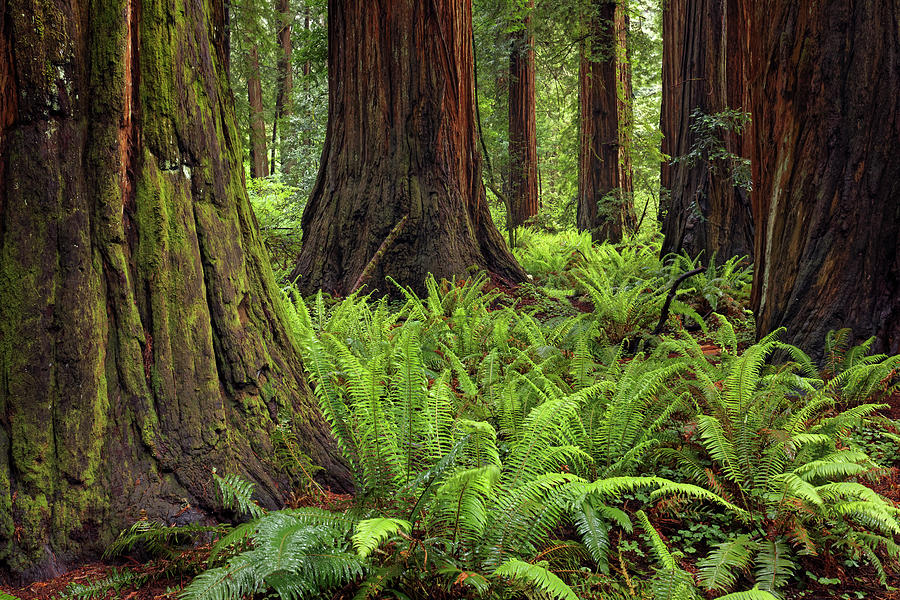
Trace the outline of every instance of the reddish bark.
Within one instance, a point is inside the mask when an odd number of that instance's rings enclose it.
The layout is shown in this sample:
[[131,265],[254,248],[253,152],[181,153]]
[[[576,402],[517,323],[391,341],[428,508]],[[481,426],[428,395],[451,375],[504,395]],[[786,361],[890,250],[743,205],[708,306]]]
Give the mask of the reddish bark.
[[506,247],[489,214],[481,175],[481,158],[476,144],[475,129],[471,0],[394,0],[388,1],[336,0],[328,5],[329,120],[320,173],[302,220],[303,246],[294,274],[305,293],[321,288],[340,294],[348,293],[397,224],[408,217],[401,231],[370,271],[369,287],[385,292],[393,291],[385,276],[422,291],[427,272],[439,277],[462,275],[473,265],[517,282],[526,276]]
[[[745,92],[742,23],[737,12],[737,0],[670,0],[666,4],[663,16],[663,60],[661,129],[664,136],[661,152],[674,158],[687,156],[698,140],[691,128],[692,115],[697,108],[705,114],[713,114],[727,109],[749,110],[744,97]],[[734,184],[730,165],[721,160],[714,163],[700,160],[690,164],[683,161],[663,164],[661,175],[662,196],[660,210],[664,239],[662,254],[685,251],[692,257],[703,253],[707,259],[715,253],[720,262],[732,257],[752,254],[753,226],[748,192]],[[743,135],[733,133],[724,133],[726,150],[734,155],[744,156]]]
[[812,353],[820,352],[827,330],[850,326],[859,338],[877,336],[876,350],[900,352],[900,156],[900,4],[892,0],[826,0],[812,4],[790,0],[762,3],[745,0],[742,6],[749,24],[749,53],[752,64],[751,98],[754,118],[752,153],[755,188],[751,199],[756,229],[753,301],[759,336],[786,325],[789,339]]
[[537,215],[539,207],[535,91],[534,42],[530,10],[534,5],[534,0],[529,0],[527,7],[529,11],[524,18],[521,28],[511,35],[509,82],[509,150],[510,160],[508,182],[508,198],[512,212],[510,226],[520,226]]
[[627,24],[624,0],[592,0],[585,18],[586,36],[582,45],[579,98],[580,102],[580,139],[577,223],[579,230],[590,230],[595,241],[609,240],[615,242],[620,242],[626,230],[634,224],[632,168],[629,149],[631,118],[631,77],[627,59],[626,44]]
[[[17,90],[13,60],[12,24],[7,14],[7,0],[0,0],[0,159],[7,153],[5,146],[6,132],[15,121],[17,112]],[[0,160],[0,192],[5,188],[5,161]],[[0,213],[2,215],[5,194],[0,193]],[[0,236],[2,236],[2,221],[0,221]]]
[[[292,15],[290,9],[289,0],[276,0],[276,9],[281,19],[277,36],[281,52],[278,63],[278,86],[273,124],[270,173],[275,173],[276,168],[275,161],[279,122],[287,119],[292,113],[293,70],[291,63],[292,50],[291,37],[291,29]],[[282,171],[286,173],[290,172],[291,166],[282,153]]]
[[250,127],[249,137],[250,145],[250,173],[253,178],[265,177],[269,175],[266,145],[266,133],[258,51],[258,47],[254,45],[250,48],[249,63],[250,72],[248,79],[249,121]]

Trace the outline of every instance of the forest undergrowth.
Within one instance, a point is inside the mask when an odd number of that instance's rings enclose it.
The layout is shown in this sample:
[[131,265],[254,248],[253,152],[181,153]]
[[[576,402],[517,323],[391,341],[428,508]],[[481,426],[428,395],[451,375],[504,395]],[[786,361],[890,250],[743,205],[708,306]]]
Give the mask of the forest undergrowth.
[[303,299],[287,287],[291,335],[303,358],[311,388],[354,475],[355,496],[338,497],[315,482],[315,467],[298,451],[287,417],[274,441],[297,488],[290,507],[268,512],[253,502],[252,486],[229,474],[213,475],[237,524],[173,527],[141,520],[121,536],[108,555],[143,557],[99,578],[70,585],[62,595],[71,598],[116,597],[160,579],[185,582],[167,591],[186,600],[246,598],[459,598],[730,599],[891,597],[900,549],[895,482],[900,450],[890,399],[897,394],[900,357],[870,356],[867,344],[851,347],[847,330],[832,333],[824,356],[808,356],[773,334],[757,342],[747,302],[752,272],[740,258],[715,267],[715,260],[659,257],[656,243],[592,246],[589,235],[525,232],[515,254],[534,282],[513,288],[479,273],[452,282],[429,280],[424,298],[398,286],[384,299],[361,291],[340,300],[321,294]]

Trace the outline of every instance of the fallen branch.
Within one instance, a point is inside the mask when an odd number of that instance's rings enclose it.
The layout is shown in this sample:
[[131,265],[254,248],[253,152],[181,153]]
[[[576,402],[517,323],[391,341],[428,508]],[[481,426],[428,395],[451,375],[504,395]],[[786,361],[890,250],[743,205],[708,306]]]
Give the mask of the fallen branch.
[[348,293],[349,295],[356,291],[370,276],[375,266],[391,244],[396,240],[409,218],[408,213],[394,226],[382,243],[377,251],[368,263]]
[[691,277],[704,271],[705,269],[701,267],[682,274],[674,281],[665,301],[658,324],[657,324],[652,333],[654,335],[659,335],[668,317],[670,306],[677,292],[678,288],[682,282]]

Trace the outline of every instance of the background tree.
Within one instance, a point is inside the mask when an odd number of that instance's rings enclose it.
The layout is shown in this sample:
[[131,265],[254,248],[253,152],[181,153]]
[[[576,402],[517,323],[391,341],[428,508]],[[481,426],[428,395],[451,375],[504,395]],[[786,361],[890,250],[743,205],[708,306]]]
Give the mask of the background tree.
[[626,229],[635,225],[632,194],[633,188],[630,151],[631,91],[631,79],[627,56],[626,35],[628,26],[624,0],[593,0],[587,8],[584,19],[585,31],[582,48],[579,96],[580,104],[580,136],[577,223],[579,230],[590,230],[595,241],[620,241]]
[[424,4],[410,0],[386,3],[337,0],[328,4],[329,121],[320,174],[302,218],[303,246],[295,273],[302,291],[324,290],[344,295],[363,283],[386,292],[385,276],[422,290],[427,272],[441,278],[464,273],[473,265],[517,282],[525,275],[505,246],[488,210],[481,175],[481,159],[475,136],[471,6],[470,0],[438,0]]
[[230,66],[228,73],[231,89],[235,91],[236,121],[248,162],[250,175],[254,178],[264,177],[270,174],[267,123],[275,122],[275,106],[279,84],[279,73],[278,64],[283,55],[278,35],[282,18],[272,0],[229,0],[229,26],[231,42],[229,46]]
[[281,160],[283,167],[281,173],[283,180],[294,188],[292,200],[288,205],[279,207],[283,212],[290,215],[298,227],[303,210],[317,178],[327,125],[328,103],[327,64],[327,4],[325,0],[304,0],[291,4],[292,12],[297,11],[297,24],[291,32],[292,46],[291,56],[292,86],[290,114],[285,114],[279,124]]
[[248,61],[249,67],[248,88],[249,119],[250,125],[250,173],[253,178],[267,177],[269,173],[268,157],[266,147],[266,131],[260,70],[258,45],[251,45]]
[[293,426],[314,461],[326,467],[332,484],[347,482],[322,422],[310,405],[295,352],[285,332],[282,298],[264,254],[243,185],[240,142],[224,70],[224,12],[222,3],[116,3],[10,0],[0,8],[0,413],[0,569],[35,577],[56,573],[83,553],[103,548],[123,525],[140,517],[198,519],[217,503],[209,469],[240,473],[258,483],[259,498],[268,505],[279,505],[282,494],[269,435],[280,413],[303,412]]
[[[280,51],[277,67],[278,71],[277,92],[272,130],[272,154],[270,172],[275,174],[276,170],[275,160],[279,122],[288,119],[292,112],[293,76],[292,53],[292,25],[295,15],[291,8],[289,0],[276,0],[276,12],[279,18],[277,36],[278,44]],[[291,167],[290,161],[284,160],[283,139],[281,145],[282,171],[289,172]],[[306,27],[309,27],[308,8],[306,14]],[[304,69],[304,75],[308,74],[309,66]]]
[[663,162],[661,177],[663,199],[659,215],[665,237],[662,248],[662,254],[684,251],[693,258],[703,252],[707,260],[715,253],[720,262],[732,257],[752,254],[753,228],[745,163],[741,162],[743,137],[740,133],[745,88],[741,42],[742,35],[737,0],[669,0],[665,5],[663,16],[663,49],[661,130],[663,134],[662,153],[673,157],[672,162]]
[[532,20],[533,0],[528,0],[522,17],[511,34],[509,69],[509,155],[508,197],[512,214],[509,226],[514,227],[522,225],[529,219],[537,215],[539,208],[537,138],[536,123],[534,43]]
[[785,0],[763,3],[744,1],[743,6],[749,25],[754,140],[752,146],[754,189],[752,200],[756,227],[753,302],[760,336],[784,324],[791,341],[814,353],[822,348],[827,330],[849,326],[858,337],[878,336],[877,351],[900,351],[900,203],[897,196],[900,179],[900,116],[900,6],[893,0],[826,0],[812,5]]

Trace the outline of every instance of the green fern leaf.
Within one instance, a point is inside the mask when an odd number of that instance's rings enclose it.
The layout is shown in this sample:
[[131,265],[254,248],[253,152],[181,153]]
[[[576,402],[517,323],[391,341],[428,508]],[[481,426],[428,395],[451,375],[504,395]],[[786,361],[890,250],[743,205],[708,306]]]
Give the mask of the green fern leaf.
[[367,557],[387,538],[400,532],[410,533],[412,525],[406,520],[388,518],[374,518],[361,521],[357,524],[356,532],[352,537],[353,545],[360,557]]
[[497,568],[493,573],[493,577],[510,579],[532,587],[549,596],[561,600],[578,600],[578,597],[572,589],[556,575],[542,566],[530,564],[517,559],[509,559]]
[[721,592],[726,592],[734,587],[737,580],[737,571],[748,571],[756,545],[747,535],[742,535],[729,541],[716,545],[706,558],[697,563],[701,585],[706,591]]

